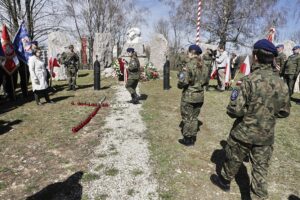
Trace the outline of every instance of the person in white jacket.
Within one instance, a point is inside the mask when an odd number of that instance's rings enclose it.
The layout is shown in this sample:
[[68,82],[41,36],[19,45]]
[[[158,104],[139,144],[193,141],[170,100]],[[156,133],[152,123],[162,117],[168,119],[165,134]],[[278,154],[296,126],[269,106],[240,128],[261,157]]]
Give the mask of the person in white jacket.
[[228,54],[225,50],[225,47],[221,45],[220,44],[217,50],[218,50],[217,59],[216,57],[217,69],[218,73],[217,74],[218,81],[218,85],[217,89],[220,91],[225,91],[225,76],[226,66],[228,58]]
[[50,100],[48,93],[47,73],[48,73],[43,61],[41,59],[41,49],[37,48],[33,50],[33,56],[30,57],[28,62],[31,80],[32,84],[32,88],[37,105],[43,105],[40,101],[40,97],[41,95],[45,97],[46,102],[50,103],[54,103],[54,102]]

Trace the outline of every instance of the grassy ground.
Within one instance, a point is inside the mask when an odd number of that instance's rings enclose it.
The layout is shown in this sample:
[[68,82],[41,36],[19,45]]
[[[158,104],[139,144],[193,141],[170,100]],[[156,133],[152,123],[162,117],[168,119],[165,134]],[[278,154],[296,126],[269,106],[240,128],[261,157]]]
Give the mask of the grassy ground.
[[[210,91],[205,93],[205,102],[199,118],[203,124],[200,128],[196,145],[190,148],[181,146],[177,141],[181,136],[180,130],[178,126],[180,121],[180,100],[181,92],[176,86],[177,80],[173,71],[171,82],[172,89],[165,91],[162,88],[162,80],[143,83],[141,87],[141,92],[148,95],[147,101],[143,104],[143,116],[148,128],[148,135],[151,145],[152,156],[155,166],[156,172],[160,185],[160,198],[165,199],[203,199],[207,200],[214,199],[239,199],[249,197],[249,192],[247,185],[250,181],[246,170],[250,171],[250,166],[247,162],[241,169],[237,179],[232,185],[232,189],[229,194],[222,192],[213,185],[209,181],[210,174],[215,172],[217,162],[218,170],[220,161],[224,158],[224,153],[220,141],[226,140],[233,122],[226,114],[226,107],[229,101],[230,92],[226,92],[220,93],[216,91]],[[300,156],[299,152],[300,148],[299,144],[300,140],[299,134],[300,126],[299,122],[300,114],[300,106],[292,102],[292,110],[289,119],[279,119],[276,128],[276,140],[269,175],[269,185],[270,199],[274,200],[281,199],[287,199],[288,196],[293,195],[299,196],[300,186]],[[298,93],[294,98],[300,99],[300,95]],[[215,80],[211,83],[216,85]]]
[[[53,104],[45,104],[42,106],[37,106],[33,100],[26,102],[20,99],[13,104],[9,103],[4,103],[0,104],[1,111],[0,122],[0,199],[22,199],[35,193],[50,184],[59,181],[65,180],[73,174],[80,171],[85,171],[89,158],[94,146],[100,142],[101,133],[98,128],[104,124],[104,120],[108,112],[107,108],[100,109],[98,113],[88,125],[76,134],[71,133],[71,128],[83,120],[93,111],[94,107],[86,107],[72,106],[70,102],[87,102],[96,103],[105,95],[108,101],[113,97],[115,91],[113,87],[117,82],[112,79],[106,79],[101,81],[102,90],[98,91],[93,91],[93,71],[81,70],[77,82],[79,89],[75,91],[66,91],[67,85],[65,81],[53,82],[57,91],[49,97],[57,103]],[[44,103],[44,98],[40,100]]]

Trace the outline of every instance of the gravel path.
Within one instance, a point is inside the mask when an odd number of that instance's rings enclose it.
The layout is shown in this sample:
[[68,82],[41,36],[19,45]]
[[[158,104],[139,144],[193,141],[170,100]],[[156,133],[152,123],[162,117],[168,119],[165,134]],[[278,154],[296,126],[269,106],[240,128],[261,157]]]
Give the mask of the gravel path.
[[89,168],[90,171],[86,174],[86,178],[90,179],[84,188],[84,192],[91,200],[106,199],[137,199],[141,200],[152,199],[158,199],[157,188],[158,188],[158,184],[152,173],[150,162],[150,158],[147,139],[145,139],[146,127],[140,114],[142,108],[141,104],[137,105],[133,105],[126,102],[130,100],[130,96],[122,84],[116,87],[117,92],[115,102],[113,102],[109,116],[107,117],[105,126],[101,128],[104,134],[100,144],[94,151],[94,157],[91,161]]

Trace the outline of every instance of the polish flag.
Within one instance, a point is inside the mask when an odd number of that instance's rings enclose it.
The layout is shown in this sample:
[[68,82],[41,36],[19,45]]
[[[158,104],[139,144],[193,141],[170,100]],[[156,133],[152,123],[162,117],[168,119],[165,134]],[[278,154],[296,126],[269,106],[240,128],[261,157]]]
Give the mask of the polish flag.
[[275,37],[275,29],[273,26],[272,29],[271,27],[267,36],[267,40],[270,40],[268,41],[273,42]]
[[55,74],[53,69],[55,68],[53,67],[60,67],[60,63],[59,65],[58,61],[56,57],[50,57],[48,64],[50,72],[52,77],[54,77],[57,75]]
[[245,75],[251,74],[250,73],[250,63],[249,56],[247,56],[244,61],[241,65],[240,68],[240,72]]
[[230,58],[228,57],[226,66],[225,71],[225,85],[230,85],[231,70],[230,63]]
[[213,62],[213,66],[212,71],[210,77],[210,79],[214,79],[217,75],[217,66],[216,62]]
[[1,41],[3,52],[5,56],[5,59],[3,63],[2,64],[3,69],[10,75],[12,75],[19,65],[19,61],[16,54],[14,50],[14,48],[11,42],[10,37],[8,33],[7,28],[5,24],[3,24],[2,31]]

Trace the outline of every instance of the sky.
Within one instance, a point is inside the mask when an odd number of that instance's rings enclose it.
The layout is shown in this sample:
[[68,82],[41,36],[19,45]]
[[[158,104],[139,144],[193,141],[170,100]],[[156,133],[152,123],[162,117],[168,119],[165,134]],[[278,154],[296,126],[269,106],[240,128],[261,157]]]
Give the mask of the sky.
[[[148,7],[151,13],[147,16],[145,17],[148,24],[147,25],[143,25],[140,27],[141,29],[143,39],[147,41],[151,36],[152,33],[153,35],[153,25],[161,18],[168,18],[168,14],[170,10],[167,6],[157,0],[136,0],[137,4],[137,6],[141,6]],[[289,34],[293,31],[295,27],[300,27],[300,19],[297,20],[290,11],[289,7],[290,8],[296,6],[296,1],[298,0],[279,0],[278,8],[286,10],[287,16],[287,24],[283,27],[278,27],[277,30],[278,28],[277,42],[281,43],[280,42],[289,38]],[[206,16],[201,16],[204,17]]]

